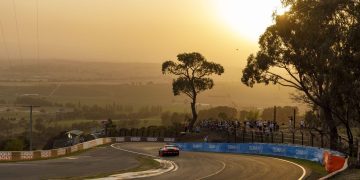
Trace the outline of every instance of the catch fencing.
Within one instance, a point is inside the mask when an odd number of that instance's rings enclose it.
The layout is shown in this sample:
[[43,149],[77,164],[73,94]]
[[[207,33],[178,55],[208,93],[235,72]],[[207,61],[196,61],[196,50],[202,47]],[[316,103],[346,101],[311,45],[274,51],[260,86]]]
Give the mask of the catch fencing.
[[[329,149],[330,147],[330,135],[325,133],[314,132],[307,130],[285,131],[267,132],[261,131],[251,130],[237,129],[239,130],[226,131],[218,132],[223,135],[224,138],[219,140],[215,140],[215,142],[242,143],[261,143],[284,144],[288,144],[306,146],[322,148]],[[353,154],[349,154],[349,146],[346,138],[339,136],[337,140],[338,144],[337,145],[338,149],[337,150],[350,156],[357,156],[354,152],[358,152],[358,139],[354,139],[354,144],[352,148],[353,150]]]

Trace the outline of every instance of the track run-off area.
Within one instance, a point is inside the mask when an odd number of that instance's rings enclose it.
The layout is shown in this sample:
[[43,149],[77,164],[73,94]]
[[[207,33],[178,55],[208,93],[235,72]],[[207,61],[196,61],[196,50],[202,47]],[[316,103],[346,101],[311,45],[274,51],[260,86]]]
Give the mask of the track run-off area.
[[[149,156],[154,159],[159,159],[170,164],[171,168],[165,171],[161,171],[155,176],[144,177],[141,179],[177,179],[181,180],[186,179],[192,180],[209,179],[285,179],[293,180],[297,179],[301,179],[306,175],[307,171],[298,164],[280,159],[269,157],[250,155],[197,152],[189,152],[181,151],[179,157],[158,157],[158,151],[165,143],[141,142],[130,142],[128,143],[116,143],[109,146],[97,147],[78,155],[47,160],[4,163],[0,163],[0,179],[59,179],[75,177],[87,177],[102,174],[116,173],[122,170],[134,168],[140,165],[136,159],[139,155],[144,156]],[[106,177],[102,179],[121,179],[119,178],[108,178]],[[118,176],[123,178],[125,176]]]

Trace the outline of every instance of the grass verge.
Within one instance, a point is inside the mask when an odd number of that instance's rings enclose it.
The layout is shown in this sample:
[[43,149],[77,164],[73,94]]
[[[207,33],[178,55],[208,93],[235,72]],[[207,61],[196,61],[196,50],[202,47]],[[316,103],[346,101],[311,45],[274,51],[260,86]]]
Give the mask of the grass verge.
[[289,158],[283,157],[275,157],[277,158],[287,160],[293,162],[302,166],[308,171],[309,170],[311,171],[309,175],[304,178],[308,180],[313,180],[318,179],[326,175],[327,175],[327,173],[325,169],[321,164],[314,162],[306,160],[300,159]]

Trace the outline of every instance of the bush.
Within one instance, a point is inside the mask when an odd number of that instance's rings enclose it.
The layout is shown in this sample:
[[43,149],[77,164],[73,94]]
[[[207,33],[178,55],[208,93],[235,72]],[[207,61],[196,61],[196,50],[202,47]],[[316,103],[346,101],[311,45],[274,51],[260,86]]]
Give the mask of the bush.
[[21,151],[23,150],[25,146],[23,140],[17,139],[9,139],[11,140],[7,140],[5,143],[3,150],[6,151]]

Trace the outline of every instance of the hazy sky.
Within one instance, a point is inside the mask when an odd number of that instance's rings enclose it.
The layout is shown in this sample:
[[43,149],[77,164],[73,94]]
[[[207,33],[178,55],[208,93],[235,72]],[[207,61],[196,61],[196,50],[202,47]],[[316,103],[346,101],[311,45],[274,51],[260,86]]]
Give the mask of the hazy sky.
[[[160,62],[170,59],[175,59],[177,53],[198,51],[210,60],[220,63],[226,66],[245,66],[247,55],[257,51],[257,38],[272,21],[271,15],[273,11],[280,7],[280,0],[0,0],[0,59],[9,60],[14,63],[18,63],[21,56],[25,59],[36,59],[38,47],[40,59],[62,59],[123,62]],[[37,6],[38,8],[38,17],[39,47],[37,44]]]

